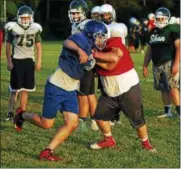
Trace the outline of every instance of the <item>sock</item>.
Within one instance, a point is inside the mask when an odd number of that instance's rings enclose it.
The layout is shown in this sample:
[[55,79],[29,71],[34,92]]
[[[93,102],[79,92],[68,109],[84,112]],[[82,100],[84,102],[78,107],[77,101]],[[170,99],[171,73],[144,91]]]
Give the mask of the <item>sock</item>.
[[146,138],[142,138],[141,141],[144,142],[148,140],[148,137],[144,137]]
[[164,107],[164,111],[167,115],[167,113],[171,114],[171,105],[165,105]]
[[176,111],[179,116],[180,114],[180,105],[178,106],[176,106]]
[[104,136],[107,137],[111,137],[112,135],[112,133],[110,132],[108,133],[104,133]]
[[87,121],[89,119],[86,117],[80,117],[78,118],[82,121]]

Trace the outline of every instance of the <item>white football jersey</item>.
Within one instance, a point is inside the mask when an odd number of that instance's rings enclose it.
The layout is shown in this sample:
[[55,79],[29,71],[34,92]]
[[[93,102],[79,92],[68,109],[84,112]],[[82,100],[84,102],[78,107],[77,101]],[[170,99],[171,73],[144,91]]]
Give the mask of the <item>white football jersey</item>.
[[25,29],[22,27],[16,22],[8,22],[5,26],[6,36],[6,40],[11,43],[12,43],[13,52],[12,55],[13,58],[20,59],[30,58],[34,59],[34,46],[36,42],[40,42],[41,40],[40,36],[39,35],[41,31],[42,33],[42,26],[37,23],[33,23],[26,29]]
[[115,22],[108,25],[108,26],[110,30],[111,37],[118,37],[122,38],[122,42],[125,46],[125,39],[128,34],[128,30],[126,25],[123,23],[119,23]]

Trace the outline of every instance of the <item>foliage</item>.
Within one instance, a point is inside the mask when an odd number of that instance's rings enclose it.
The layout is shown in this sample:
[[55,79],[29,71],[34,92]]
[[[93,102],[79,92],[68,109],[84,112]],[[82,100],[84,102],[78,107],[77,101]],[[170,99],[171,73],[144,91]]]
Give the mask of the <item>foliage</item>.
[[[9,96],[8,90],[9,80],[9,74],[5,57],[5,52],[3,47],[3,54],[1,60],[1,123],[1,167],[4,168],[180,168],[180,122],[175,112],[173,118],[169,119],[159,119],[155,116],[161,114],[163,107],[159,92],[154,91],[153,86],[153,77],[150,72],[148,79],[144,79],[142,75],[142,71],[143,55],[139,54],[132,54],[136,69],[139,75],[142,92],[145,114],[145,118],[148,124],[149,138],[152,144],[157,148],[158,152],[156,155],[145,151],[141,148],[140,143],[136,135],[136,131],[131,127],[127,119],[121,113],[121,120],[122,124],[113,126],[113,134],[117,142],[117,148],[93,151],[88,148],[89,144],[99,140],[102,136],[100,132],[94,132],[90,130],[86,132],[75,131],[61,146],[56,149],[55,154],[64,158],[64,161],[60,162],[38,161],[38,155],[43,148],[45,148],[57,129],[63,124],[62,115],[58,112],[53,128],[48,130],[44,130],[26,122],[25,123],[21,132],[17,132],[14,130],[12,122],[5,122],[4,120],[6,116]],[[43,42],[43,61],[42,70],[36,73],[36,81],[37,87],[36,92],[30,93],[27,111],[41,114],[43,101],[44,87],[47,77],[54,72],[57,66],[58,57],[61,49],[61,42]],[[100,95],[98,89],[96,95]],[[151,72],[151,65],[148,70]]]

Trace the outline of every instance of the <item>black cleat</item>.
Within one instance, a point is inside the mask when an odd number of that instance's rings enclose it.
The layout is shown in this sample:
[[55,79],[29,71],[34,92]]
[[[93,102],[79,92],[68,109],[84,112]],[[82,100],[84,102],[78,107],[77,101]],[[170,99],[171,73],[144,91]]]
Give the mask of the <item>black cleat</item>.
[[7,115],[6,119],[4,120],[7,121],[13,121],[14,120],[14,116],[13,112],[9,112]]
[[22,113],[26,112],[24,111],[23,111],[21,107],[16,110],[16,114],[14,120],[15,128],[17,131],[21,131],[22,129],[23,124],[24,120],[22,117]]

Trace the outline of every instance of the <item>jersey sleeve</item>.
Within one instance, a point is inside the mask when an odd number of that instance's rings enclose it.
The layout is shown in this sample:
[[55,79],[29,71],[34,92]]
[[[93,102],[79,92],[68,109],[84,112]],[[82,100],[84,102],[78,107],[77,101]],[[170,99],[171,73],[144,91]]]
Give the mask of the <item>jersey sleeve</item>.
[[6,42],[12,43],[13,41],[13,36],[12,31],[6,31],[6,33],[5,38]]
[[82,33],[76,33],[68,37],[69,40],[71,40],[78,46],[83,50],[89,55],[91,54],[91,46],[88,42],[88,41],[85,36],[84,37]]
[[40,32],[37,32],[35,36],[35,43],[42,42],[41,35],[40,37]]
[[180,28],[179,24],[173,24],[172,26],[171,37],[173,38],[173,42],[174,41],[178,39],[180,39]]

